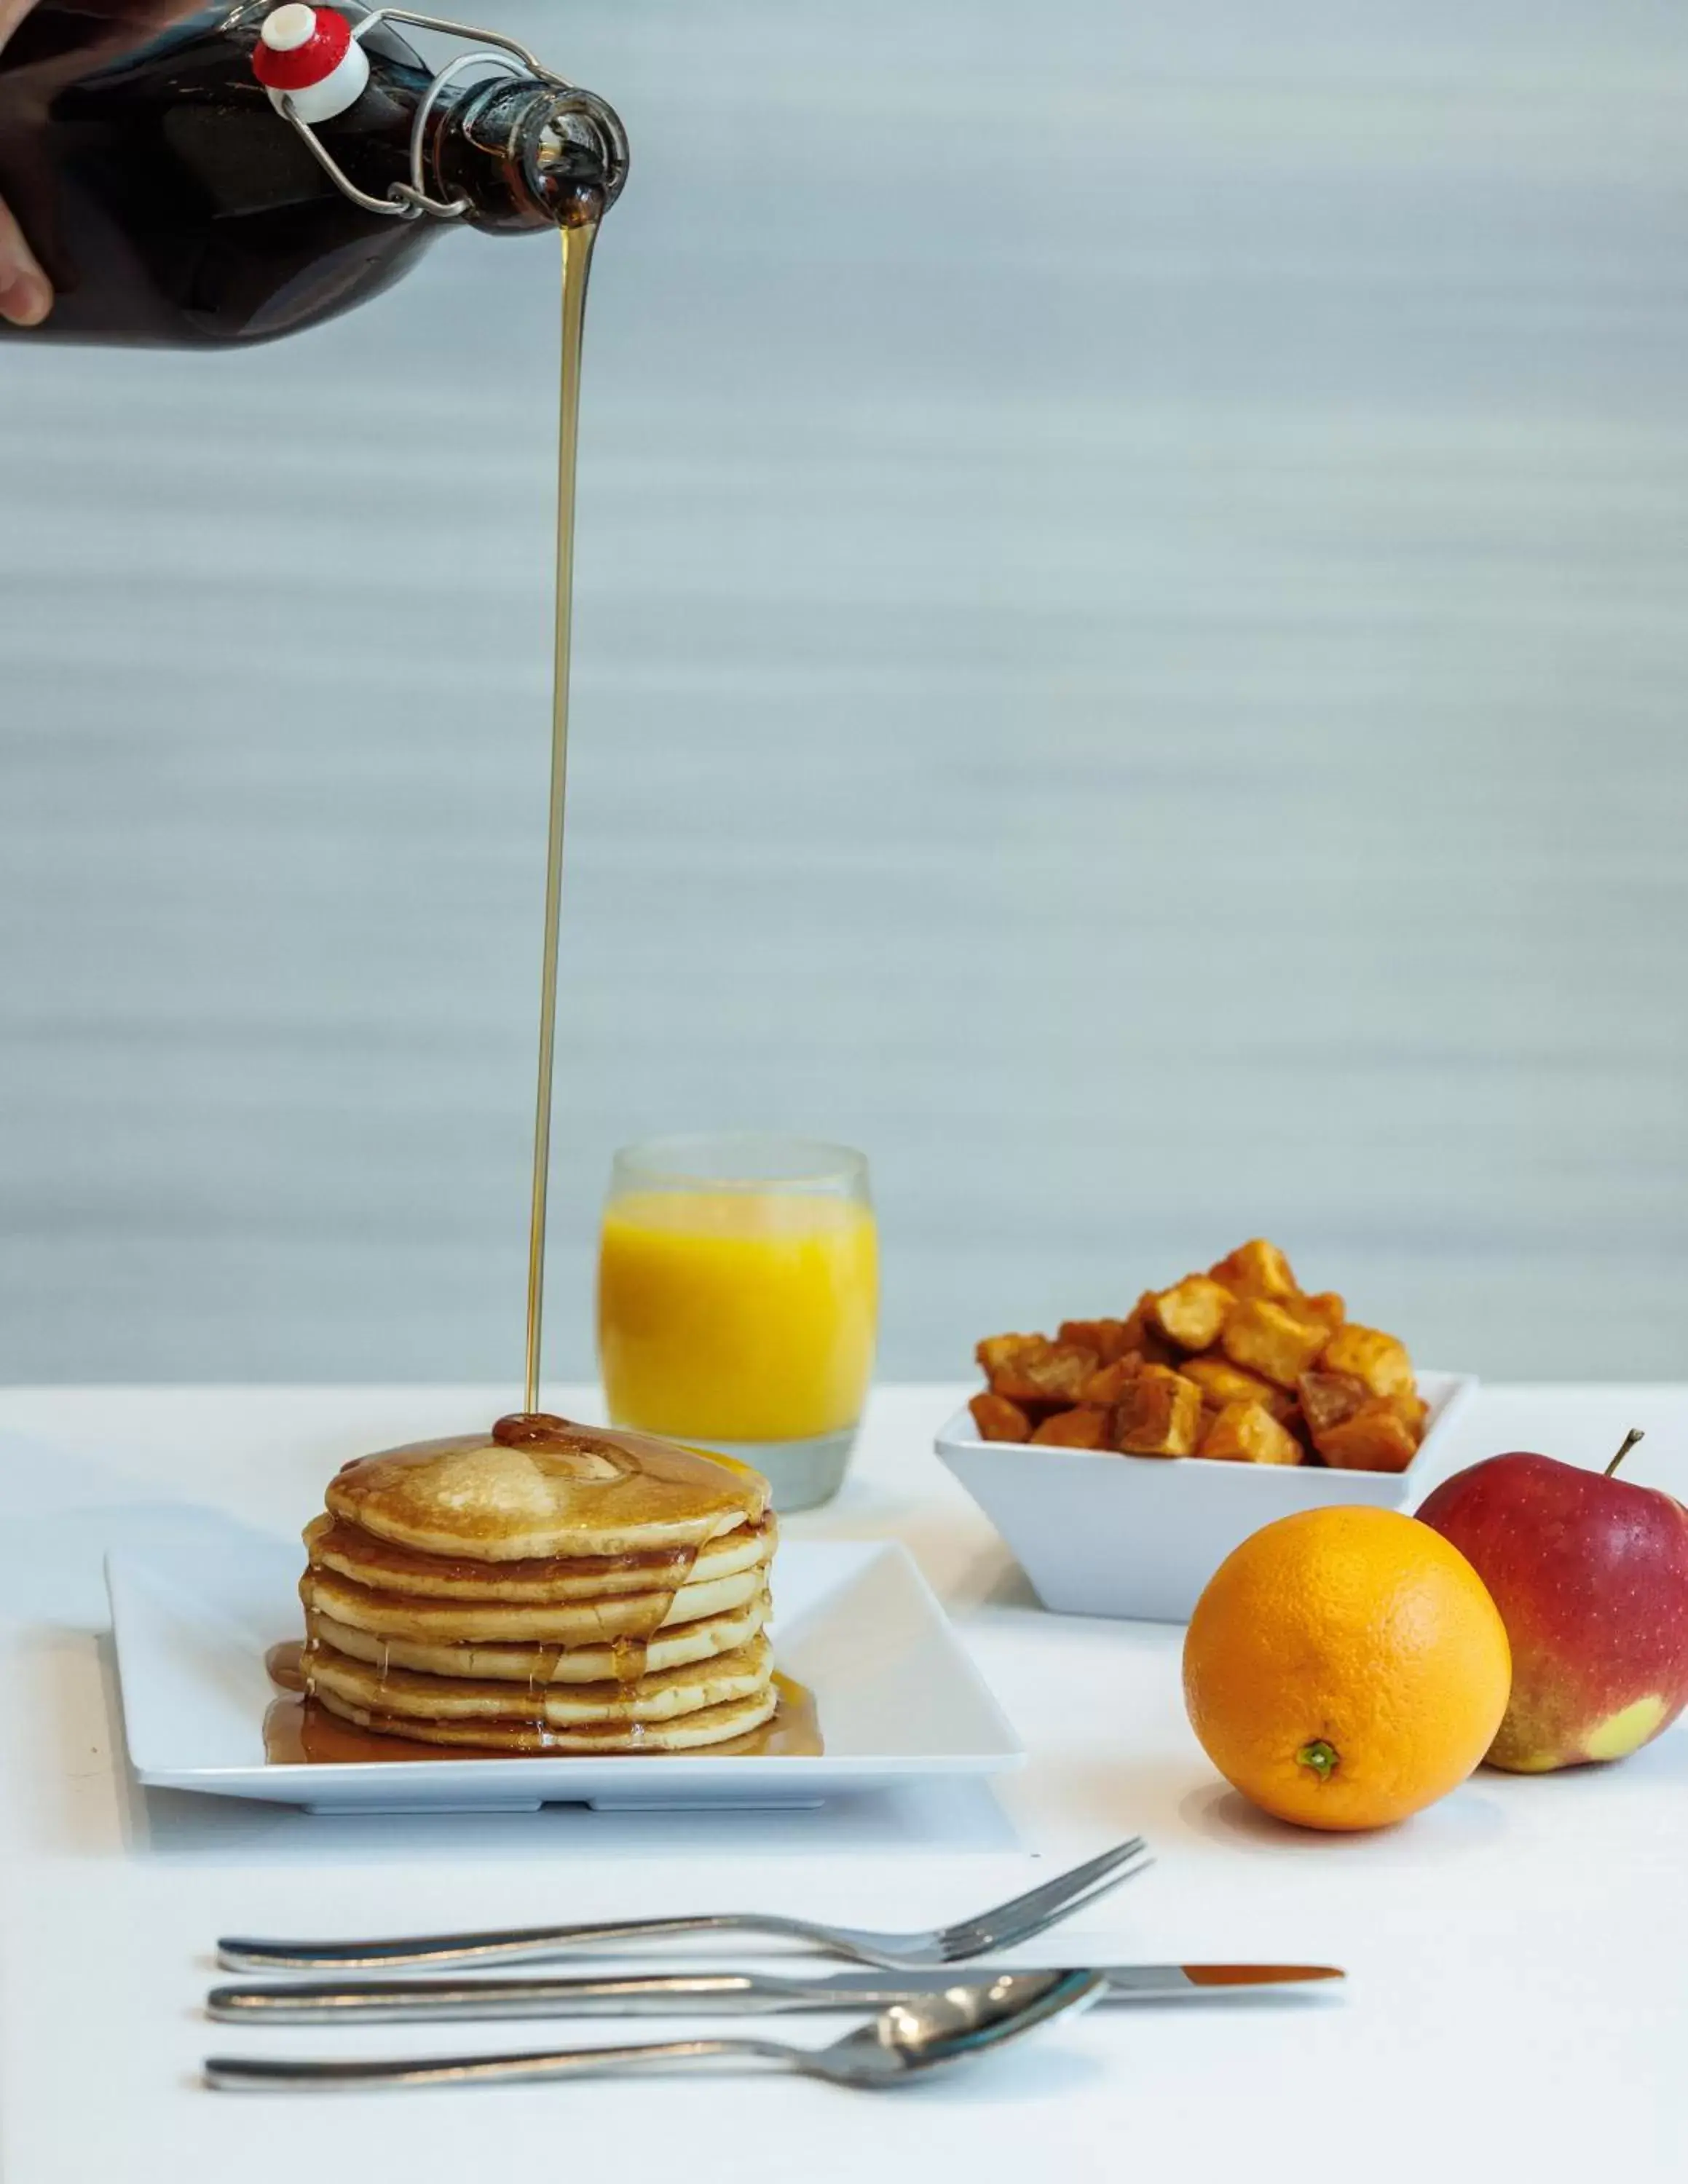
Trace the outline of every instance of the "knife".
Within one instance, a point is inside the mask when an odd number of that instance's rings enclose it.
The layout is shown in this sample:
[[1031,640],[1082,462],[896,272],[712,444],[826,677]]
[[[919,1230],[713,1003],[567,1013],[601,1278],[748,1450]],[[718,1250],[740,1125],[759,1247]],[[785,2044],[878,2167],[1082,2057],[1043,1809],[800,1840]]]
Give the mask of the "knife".
[[[868,1971],[806,1978],[759,1974],[698,1973],[577,1978],[434,1980],[219,1986],[207,1997],[207,2014],[216,2021],[277,2025],[422,2020],[467,2021],[528,2017],[770,2014],[804,2010],[875,2010],[964,1987],[988,1986],[1001,1973],[987,1966],[964,1964],[948,1972]],[[1228,1991],[1287,1989],[1345,1977],[1342,1970],[1322,1965],[1173,1964],[1108,1968],[1104,2002],[1191,1997]]]

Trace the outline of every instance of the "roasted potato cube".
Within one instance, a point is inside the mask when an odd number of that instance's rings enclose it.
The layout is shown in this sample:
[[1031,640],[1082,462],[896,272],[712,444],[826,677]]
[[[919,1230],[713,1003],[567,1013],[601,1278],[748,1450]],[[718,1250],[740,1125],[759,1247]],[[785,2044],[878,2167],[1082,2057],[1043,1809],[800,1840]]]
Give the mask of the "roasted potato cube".
[[1070,1320],[1061,1323],[1056,1338],[1060,1345],[1070,1345],[1092,1350],[1104,1368],[1127,1354],[1134,1346],[1128,1321],[1121,1319],[1105,1318],[1093,1320]]
[[1350,1323],[1330,1335],[1320,1362],[1325,1372],[1350,1374],[1361,1380],[1373,1396],[1410,1396],[1415,1392],[1412,1369],[1408,1353],[1399,1340],[1376,1329]]
[[1015,1369],[1020,1376],[1035,1388],[1037,1400],[1070,1403],[1077,1400],[1080,1390],[1098,1369],[1098,1362],[1095,1351],[1074,1345],[1050,1344],[1045,1351],[1031,1359],[1021,1358]]
[[1281,1417],[1279,1421],[1297,1442],[1301,1452],[1301,1462],[1316,1465],[1322,1462],[1312,1440],[1310,1427],[1299,1404],[1292,1403]]
[[1031,1436],[1034,1444],[1087,1450],[1100,1450],[1109,1446],[1110,1415],[1105,1407],[1087,1405],[1055,1413],[1038,1425]]
[[1175,1362],[1178,1353],[1161,1333],[1151,1317],[1156,1297],[1151,1290],[1142,1294],[1125,1323],[1127,1352],[1136,1351],[1147,1363],[1168,1364]]
[[1284,1254],[1267,1240],[1257,1239],[1246,1243],[1210,1268],[1210,1276],[1239,1297],[1283,1300],[1299,1295],[1299,1287]]
[[1297,1317],[1323,1326],[1333,1334],[1344,1325],[1345,1319],[1345,1300],[1337,1292],[1324,1292],[1286,1300],[1286,1307]]
[[1389,1399],[1391,1407],[1412,1434],[1416,1443],[1423,1440],[1429,1407],[1427,1402],[1415,1393],[1409,1395],[1394,1396]]
[[1048,1339],[1041,1334],[1009,1333],[981,1340],[975,1346],[975,1360],[988,1380],[993,1379],[998,1372],[1006,1368],[1020,1355],[1037,1352],[1048,1346]]
[[1205,1403],[1216,1411],[1235,1402],[1257,1402],[1281,1418],[1291,1409],[1293,1400],[1288,1392],[1258,1374],[1236,1366],[1221,1354],[1185,1358],[1177,1368],[1202,1390]]
[[1195,1384],[1163,1365],[1146,1364],[1132,1380],[1114,1418],[1114,1446],[1123,1453],[1171,1457],[1192,1454],[1195,1446],[1201,1412],[1201,1394]]
[[1411,1462],[1417,1447],[1417,1437],[1386,1399],[1375,1399],[1345,1421],[1327,1429],[1319,1440],[1320,1451],[1327,1467],[1342,1469],[1400,1472]]
[[1202,1457],[1277,1464],[1295,1464],[1302,1461],[1302,1448],[1295,1438],[1262,1404],[1240,1401],[1225,1405],[1198,1446]]
[[1010,1401],[990,1391],[975,1396],[968,1405],[981,1438],[986,1441],[1021,1443],[1031,1439],[1032,1428],[1025,1411]]
[[1151,1323],[1167,1340],[1186,1351],[1205,1351],[1216,1342],[1235,1299],[1232,1292],[1209,1276],[1195,1273],[1151,1298],[1147,1312]]
[[1364,1383],[1351,1374],[1317,1371],[1303,1373],[1297,1384],[1300,1408],[1316,1445],[1322,1432],[1346,1422],[1372,1399]]
[[1294,1389],[1300,1374],[1310,1370],[1329,1340],[1324,1328],[1296,1319],[1283,1304],[1252,1297],[1238,1302],[1227,1318],[1220,1343],[1232,1363],[1255,1372],[1286,1389]]
[[1082,1404],[1114,1407],[1124,1399],[1127,1389],[1144,1362],[1138,1353],[1132,1352],[1109,1363],[1104,1365],[1085,1382],[1079,1394]]
[[1022,1342],[999,1362],[987,1367],[992,1391],[1018,1403],[1051,1402],[1065,1407],[1078,1401],[1081,1388],[1098,1368],[1095,1352],[1077,1346],[1054,1344],[1042,1337]]
[[[1355,1375],[1319,1371],[1303,1375],[1299,1384],[1301,1407],[1315,1444],[1323,1454],[1326,1436],[1344,1427],[1361,1413],[1381,1405],[1399,1418],[1416,1447],[1422,1440],[1428,1407],[1416,1394],[1377,1398]],[[1341,1437],[1336,1442],[1339,1456],[1346,1444]]]

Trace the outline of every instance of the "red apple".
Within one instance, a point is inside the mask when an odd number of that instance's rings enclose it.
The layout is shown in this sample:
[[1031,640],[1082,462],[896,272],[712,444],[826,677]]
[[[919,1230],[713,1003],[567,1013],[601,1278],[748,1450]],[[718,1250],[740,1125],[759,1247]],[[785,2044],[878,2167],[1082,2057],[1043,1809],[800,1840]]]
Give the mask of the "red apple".
[[1637,1431],[1602,1474],[1525,1451],[1500,1455],[1454,1475],[1433,1491],[1417,1514],[1463,1552],[1481,1576],[1499,1607],[1512,1649],[1513,1678],[1509,1706],[1486,1759],[1497,1769],[1534,1773],[1624,1757],[1660,1734],[1688,1704],[1688,1510],[1670,1496],[1612,1475],[1640,1435]]

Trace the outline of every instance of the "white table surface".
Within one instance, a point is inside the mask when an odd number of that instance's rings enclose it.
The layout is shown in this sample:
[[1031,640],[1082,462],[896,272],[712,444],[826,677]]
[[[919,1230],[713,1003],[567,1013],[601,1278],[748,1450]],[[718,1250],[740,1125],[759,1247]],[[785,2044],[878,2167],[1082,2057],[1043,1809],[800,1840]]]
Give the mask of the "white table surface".
[[[411,2183],[523,2176],[729,2179],[1024,2175],[1257,2179],[1607,2176],[1632,2184],[1680,2174],[1688,2143],[1687,1733],[1679,1730],[1620,1767],[1532,1781],[1485,1774],[1400,1830],[1350,1840],[1296,1833],[1255,1816],[1215,1779],[1183,1720],[1176,1630],[1053,1618],[1037,1612],[998,1542],[927,1451],[954,1390],[907,1388],[880,1394],[847,1495],[796,1536],[902,1536],[941,1591],[1033,1756],[996,1794],[968,1786],[799,1815],[623,1816],[554,1807],[530,1817],[339,1819],[137,1789],[126,1779],[98,1568],[103,1545],[189,1521],[196,1502],[282,1535],[305,1522],[333,1463],[364,1448],[487,1417],[496,1399],[472,1390],[15,1390],[0,1393],[0,2167],[8,2184],[402,2177]],[[210,2095],[195,2075],[211,2047],[365,2053],[567,2045],[574,2027],[363,2028],[263,2038],[197,2019],[216,1932],[397,1930],[747,1903],[906,1925],[966,1912],[1133,1830],[1151,1837],[1159,1865],[1067,1932],[1062,1953],[1132,1961],[1210,1958],[1337,1961],[1353,1975],[1338,2003],[1176,2005],[1098,2013],[981,2072],[884,2103],[793,2081],[706,2080],[303,2100]],[[1688,1388],[1490,1388],[1461,1428],[1449,1467],[1516,1446],[1596,1462],[1632,1421],[1652,1429],[1635,1474],[1688,1494]],[[590,1414],[580,1390],[556,1390],[550,1401]],[[819,2041],[828,2027],[794,2019],[791,2036]]]

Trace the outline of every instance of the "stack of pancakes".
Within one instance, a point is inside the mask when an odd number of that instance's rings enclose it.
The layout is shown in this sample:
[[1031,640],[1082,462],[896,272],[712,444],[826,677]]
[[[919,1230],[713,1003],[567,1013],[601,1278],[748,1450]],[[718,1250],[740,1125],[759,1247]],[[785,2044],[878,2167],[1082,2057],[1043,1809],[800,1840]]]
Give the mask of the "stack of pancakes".
[[439,1745],[525,1752],[592,1753],[703,1749],[746,1735],[774,1713],[768,1582],[777,1535],[766,1480],[746,1467],[635,1433],[578,1428],[542,1413],[501,1419],[490,1434],[420,1443],[355,1460],[327,1488],[326,1513],[306,1529],[305,1681],[309,1696],[329,1712],[374,1733]]

